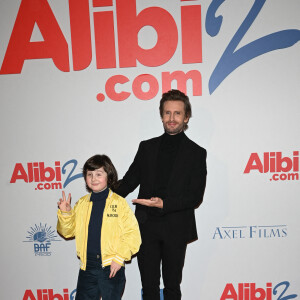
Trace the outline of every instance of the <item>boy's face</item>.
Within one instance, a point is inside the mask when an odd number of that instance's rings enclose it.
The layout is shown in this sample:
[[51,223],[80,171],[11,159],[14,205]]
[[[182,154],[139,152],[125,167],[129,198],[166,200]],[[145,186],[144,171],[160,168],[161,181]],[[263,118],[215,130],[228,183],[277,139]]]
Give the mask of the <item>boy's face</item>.
[[100,168],[93,171],[88,170],[86,176],[86,182],[89,188],[94,192],[99,192],[103,190],[107,187],[107,174],[104,170],[103,167]]

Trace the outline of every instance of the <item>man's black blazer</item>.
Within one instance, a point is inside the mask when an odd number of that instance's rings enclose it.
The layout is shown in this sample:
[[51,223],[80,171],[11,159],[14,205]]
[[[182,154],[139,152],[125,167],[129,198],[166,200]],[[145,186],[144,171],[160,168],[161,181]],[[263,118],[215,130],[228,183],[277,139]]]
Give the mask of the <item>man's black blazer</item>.
[[[194,210],[202,203],[205,188],[207,171],[206,168],[206,150],[192,141],[184,134],[182,141],[181,141],[166,191],[166,196],[163,200],[163,209],[148,207],[137,204],[135,213],[142,231],[143,227],[150,215],[154,212],[159,215],[164,219],[169,234],[178,238],[183,239],[187,242],[197,239],[197,234]],[[158,151],[163,136],[161,136],[141,142],[133,162],[126,173],[119,187],[115,192],[125,197],[140,185],[138,199],[147,199],[158,196],[154,194],[154,188]]]

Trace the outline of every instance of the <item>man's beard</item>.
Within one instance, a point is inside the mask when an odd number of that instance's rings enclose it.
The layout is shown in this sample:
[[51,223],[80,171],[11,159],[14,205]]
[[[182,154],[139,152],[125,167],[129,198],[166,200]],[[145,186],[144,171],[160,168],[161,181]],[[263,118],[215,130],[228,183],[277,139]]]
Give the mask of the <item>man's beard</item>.
[[170,130],[167,126],[168,125],[163,124],[164,126],[164,128],[165,132],[171,135],[175,135],[183,131],[184,125],[183,123],[181,126],[175,127],[175,128]]

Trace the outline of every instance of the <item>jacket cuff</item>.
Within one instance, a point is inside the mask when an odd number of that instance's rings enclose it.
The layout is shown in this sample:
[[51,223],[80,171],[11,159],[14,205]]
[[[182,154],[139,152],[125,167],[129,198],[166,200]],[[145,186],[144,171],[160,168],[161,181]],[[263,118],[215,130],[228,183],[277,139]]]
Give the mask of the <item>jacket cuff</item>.
[[124,262],[125,260],[121,257],[117,255],[112,259],[112,260],[122,266],[124,266]]
[[110,257],[109,257],[102,261],[102,264],[104,267],[112,264],[110,263],[113,261],[122,266],[124,266],[124,262],[125,260],[121,257],[117,255],[114,256]]
[[68,211],[63,211],[59,209],[58,210],[57,214],[63,216],[71,216],[72,214],[72,210]]
[[163,201],[163,208],[160,208],[161,215],[162,215],[166,214],[168,210],[168,206],[167,201],[166,202],[164,198]]

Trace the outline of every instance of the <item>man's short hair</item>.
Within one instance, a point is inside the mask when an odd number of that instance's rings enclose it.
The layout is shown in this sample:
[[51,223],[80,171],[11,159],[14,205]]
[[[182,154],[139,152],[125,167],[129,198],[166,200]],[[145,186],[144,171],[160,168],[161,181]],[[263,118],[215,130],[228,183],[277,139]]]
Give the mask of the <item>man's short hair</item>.
[[86,180],[87,172],[96,170],[102,167],[107,174],[107,186],[113,190],[117,187],[118,177],[118,175],[116,170],[114,166],[109,157],[105,155],[101,155],[97,154],[89,158],[85,163],[83,167],[83,174],[86,185],[86,189],[88,192],[92,192],[92,191],[88,186],[86,182]]
[[[189,99],[189,97],[179,90],[173,89],[165,93],[164,92],[160,101],[160,105],[159,107],[161,119],[163,117],[164,103],[167,101],[181,101],[184,103],[185,117],[191,118],[192,116],[192,110],[191,105]],[[188,129],[188,125],[186,123],[183,129],[184,131]]]

